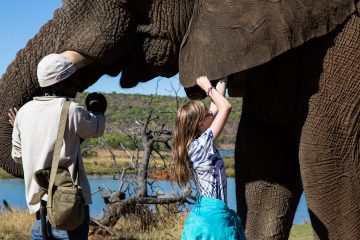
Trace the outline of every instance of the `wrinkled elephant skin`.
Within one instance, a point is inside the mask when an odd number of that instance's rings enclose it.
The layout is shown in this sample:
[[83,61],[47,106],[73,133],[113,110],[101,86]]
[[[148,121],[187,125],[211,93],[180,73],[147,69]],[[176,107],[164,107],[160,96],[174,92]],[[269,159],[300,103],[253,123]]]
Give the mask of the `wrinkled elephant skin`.
[[[242,117],[239,126],[236,145],[236,177],[238,209],[245,219],[244,223],[250,239],[287,239],[288,235],[283,235],[284,226],[290,227],[302,190],[304,190],[316,239],[359,239],[360,235],[359,221],[360,187],[359,163],[360,115],[360,21],[359,17],[353,17],[343,26],[325,37],[318,38],[308,42],[300,47],[288,52],[261,66],[248,70],[246,76]],[[278,221],[282,227],[267,229],[270,221]]]
[[180,72],[180,80],[190,98],[203,98],[204,94],[195,83],[197,76],[206,75],[215,83],[219,79],[228,78],[230,96],[243,96],[243,111],[237,134],[235,154],[237,209],[243,221],[248,239],[287,239],[300,196],[304,189],[307,200],[315,237],[321,239],[360,239],[360,178],[359,174],[360,126],[360,37],[359,0],[299,0],[295,1],[273,0],[260,1],[240,0],[63,0],[63,5],[17,55],[0,80],[0,147],[0,166],[17,177],[22,177],[22,167],[14,163],[10,156],[12,130],[7,121],[6,111],[11,107],[20,107],[40,92],[36,77],[36,65],[41,58],[49,53],[69,51],[78,52],[82,68],[75,73],[77,91],[81,92],[105,74],[116,76],[121,72],[120,86],[129,88],[158,76],[170,77]]

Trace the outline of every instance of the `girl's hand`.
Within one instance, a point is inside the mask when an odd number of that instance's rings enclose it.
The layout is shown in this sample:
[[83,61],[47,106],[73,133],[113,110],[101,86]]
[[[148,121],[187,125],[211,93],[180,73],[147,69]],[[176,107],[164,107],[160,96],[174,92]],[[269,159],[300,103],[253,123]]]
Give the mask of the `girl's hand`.
[[206,92],[207,92],[207,91],[211,86],[211,84],[209,80],[206,76],[202,76],[198,78],[197,77],[196,81],[199,86]]
[[9,122],[13,128],[14,125],[15,119],[15,118],[18,111],[17,108],[10,108],[9,111],[8,115],[9,117]]

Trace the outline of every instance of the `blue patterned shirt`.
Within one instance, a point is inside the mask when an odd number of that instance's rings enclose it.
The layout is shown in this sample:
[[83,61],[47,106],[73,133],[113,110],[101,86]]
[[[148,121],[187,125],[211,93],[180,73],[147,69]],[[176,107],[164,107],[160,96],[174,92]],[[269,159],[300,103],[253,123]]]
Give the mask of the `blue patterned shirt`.
[[214,145],[213,140],[213,134],[211,129],[209,128],[198,138],[193,141],[190,145],[188,150],[188,154],[190,159],[190,165],[196,186],[198,195],[203,196],[212,197],[227,202],[227,185],[226,172],[223,160],[217,149]]

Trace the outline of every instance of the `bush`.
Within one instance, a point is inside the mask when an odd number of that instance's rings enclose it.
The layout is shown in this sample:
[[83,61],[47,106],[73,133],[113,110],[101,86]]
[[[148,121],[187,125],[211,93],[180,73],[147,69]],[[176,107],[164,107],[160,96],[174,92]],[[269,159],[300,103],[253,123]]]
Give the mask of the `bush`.
[[85,157],[94,157],[98,156],[98,155],[97,151],[96,151],[92,149],[86,149],[86,150],[82,152],[82,156]]
[[109,133],[111,134],[106,134],[103,136],[106,146],[113,148],[120,148],[121,144],[126,148],[130,150],[134,150],[136,149],[136,145],[133,142],[127,135],[123,134],[119,134]]

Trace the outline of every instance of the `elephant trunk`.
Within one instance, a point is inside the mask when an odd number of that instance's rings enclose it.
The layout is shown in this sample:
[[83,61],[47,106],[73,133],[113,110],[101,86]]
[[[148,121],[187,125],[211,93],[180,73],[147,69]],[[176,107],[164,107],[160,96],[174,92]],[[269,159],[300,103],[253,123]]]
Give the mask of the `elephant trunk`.
[[[84,67],[82,62],[82,71],[75,73],[83,78],[77,87],[78,91],[82,91],[96,81],[99,77],[105,73],[107,68],[118,60],[118,56],[123,56],[132,48],[128,43],[128,48],[116,48],[116,54],[109,54],[109,52],[114,51],[114,46],[124,46],[126,42],[130,42],[129,38],[134,37],[130,32],[132,27],[131,20],[128,9],[123,6],[127,1],[109,0],[105,6],[101,4],[101,1],[91,1],[91,5],[88,1],[77,2],[71,1],[64,1],[63,6],[55,11],[53,19],[51,20],[42,27],[36,36],[27,43],[26,47],[18,52],[15,59],[8,67],[0,81],[0,108],[1,112],[0,119],[0,166],[9,173],[17,177],[23,177],[23,172],[21,164],[16,164],[11,157],[11,140],[12,128],[8,121],[7,113],[9,108],[15,107],[19,108],[39,93],[39,87],[36,75],[37,63],[46,55],[52,53],[60,53],[68,50],[75,51],[82,54],[82,60],[89,64]],[[100,58],[102,64],[98,64]]]
[[[29,49],[27,48],[17,54],[15,61],[13,61],[1,79],[0,84],[0,97],[2,100],[0,103],[0,109],[1,113],[0,122],[0,166],[9,173],[17,177],[22,177],[23,175],[22,166],[13,161],[10,155],[11,151],[11,140],[12,128],[8,121],[8,109],[14,107],[19,108],[28,101],[38,92],[39,88],[36,77],[36,61],[37,63],[41,55],[33,54],[23,54]],[[23,65],[23,61],[28,61],[33,64]],[[34,44],[33,42],[29,42],[28,47]]]
[[[0,154],[0,166],[9,173],[17,177],[23,177],[23,172],[21,164],[16,164],[11,157],[11,143],[12,127],[8,120],[8,109],[15,107],[19,108],[39,93],[39,86],[36,75],[37,64],[42,57],[47,54],[59,50],[55,46],[55,39],[48,38],[44,38],[53,27],[52,21],[49,21],[48,24],[43,27],[39,34],[29,41],[26,47],[17,53],[16,58],[8,67],[0,81],[0,98],[2,99],[0,102]],[[49,40],[45,43],[43,39]]]
[[[14,176],[22,177],[23,173],[21,166],[14,163],[10,156],[11,148],[11,137],[12,129],[8,121],[7,113],[9,108],[15,107],[19,108],[40,92],[36,76],[37,63],[46,55],[52,53],[59,53],[70,51],[79,53],[86,64],[79,64],[83,67],[76,72],[76,87],[79,92],[83,91],[105,74],[114,76],[122,72],[122,85],[126,87],[133,87],[139,82],[146,81],[157,76],[172,76],[178,72],[178,55],[182,37],[185,33],[193,11],[194,0],[187,0],[183,2],[178,0],[167,1],[161,0],[138,1],[118,0],[107,0],[105,5],[103,0],[96,0],[92,1],[63,1],[63,6],[54,12],[54,18],[43,26],[35,37],[29,41],[26,47],[17,53],[16,58],[7,69],[0,81],[0,96],[2,100],[0,104],[1,115],[0,120],[0,166]],[[158,49],[165,50],[158,53]]]

